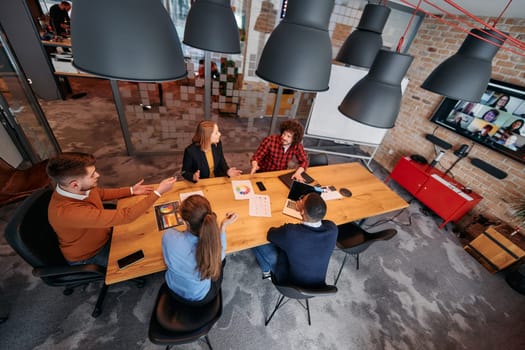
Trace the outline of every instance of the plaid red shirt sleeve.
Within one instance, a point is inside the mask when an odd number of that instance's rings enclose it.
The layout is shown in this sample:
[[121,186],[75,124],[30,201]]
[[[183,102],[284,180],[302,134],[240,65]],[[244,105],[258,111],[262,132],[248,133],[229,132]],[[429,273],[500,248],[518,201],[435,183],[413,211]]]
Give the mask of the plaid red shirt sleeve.
[[251,159],[257,161],[259,167],[259,171],[263,172],[268,171],[284,170],[288,168],[288,164],[292,159],[294,155],[297,159],[298,165],[306,169],[307,165],[308,165],[306,153],[302,145],[302,144],[291,145],[285,153],[280,139],[280,135],[272,135],[265,138],[261,143]]
[[302,144],[303,143],[301,143],[294,146],[294,154],[296,157],[298,164],[299,167],[303,167],[306,171],[308,164],[308,162],[307,155]]

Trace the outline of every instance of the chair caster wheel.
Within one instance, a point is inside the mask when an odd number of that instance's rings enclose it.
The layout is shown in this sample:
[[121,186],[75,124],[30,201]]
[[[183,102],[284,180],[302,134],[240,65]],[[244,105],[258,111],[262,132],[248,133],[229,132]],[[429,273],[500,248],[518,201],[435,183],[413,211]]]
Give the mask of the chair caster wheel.
[[75,289],[70,288],[66,288],[65,290],[64,288],[63,294],[67,296],[72,294],[74,290]]

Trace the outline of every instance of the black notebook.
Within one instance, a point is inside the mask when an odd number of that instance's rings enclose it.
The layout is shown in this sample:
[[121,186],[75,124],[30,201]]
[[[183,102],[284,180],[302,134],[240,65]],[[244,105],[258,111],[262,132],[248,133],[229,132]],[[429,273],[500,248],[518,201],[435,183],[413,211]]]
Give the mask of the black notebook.
[[[278,176],[279,179],[289,188],[291,187],[292,183],[294,180],[291,178],[295,171],[291,171],[293,172],[288,173]],[[305,172],[303,172],[302,175],[305,181],[305,183],[309,184],[315,181],[314,179]]]

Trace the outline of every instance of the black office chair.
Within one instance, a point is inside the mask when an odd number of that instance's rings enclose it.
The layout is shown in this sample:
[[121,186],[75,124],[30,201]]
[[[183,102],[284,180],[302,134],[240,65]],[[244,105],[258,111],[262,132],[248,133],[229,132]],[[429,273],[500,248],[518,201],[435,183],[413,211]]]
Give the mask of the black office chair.
[[151,316],[148,335],[151,342],[160,345],[167,345],[166,350],[170,349],[174,345],[179,345],[193,342],[203,338],[210,350],[213,350],[207,335],[210,330],[222,315],[222,291],[220,290],[215,299],[209,303],[203,304],[196,303],[190,304],[175,297],[170,291],[166,283],[163,283],[159,291]]
[[389,240],[398,233],[395,229],[388,229],[373,233],[367,232],[359,226],[352,222],[338,226],[338,237],[336,245],[339,249],[346,253],[334,283],[336,285],[347,259],[348,255],[352,255],[356,260],[356,269],[359,270],[359,254],[366,250],[374,242],[381,240]]
[[308,157],[308,162],[310,167],[328,165],[328,159],[326,154],[324,153],[315,153],[313,154],[309,154]]
[[[272,282],[281,295],[278,300],[276,305],[272,313],[265,321],[265,326],[267,326],[278,309],[285,305],[289,300],[294,299],[307,311],[308,320],[308,324],[311,325],[311,321],[309,305],[309,299],[314,297],[327,296],[337,293],[337,287],[332,285],[325,285],[314,288],[308,288],[296,286],[288,284],[278,284],[273,273],[271,277]],[[302,298],[305,300],[305,304],[301,303]],[[285,296],[288,300],[284,301]]]
[[[105,277],[105,267],[94,264],[71,266],[67,263],[60,250],[57,236],[48,221],[48,206],[53,191],[47,187],[37,191],[27,198],[16,211],[5,230],[5,236],[7,241],[16,252],[29,264],[33,267],[33,275],[40,278],[47,284],[51,286],[65,287],[63,294],[70,295],[75,287],[98,281],[103,281]],[[107,290],[107,285],[103,283],[94,309],[92,313],[93,318],[99,316],[102,310],[102,306]]]

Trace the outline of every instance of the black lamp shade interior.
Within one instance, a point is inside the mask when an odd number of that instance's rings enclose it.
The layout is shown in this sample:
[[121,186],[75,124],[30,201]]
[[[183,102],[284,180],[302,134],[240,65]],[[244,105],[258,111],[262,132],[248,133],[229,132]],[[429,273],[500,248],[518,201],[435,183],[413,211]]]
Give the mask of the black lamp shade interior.
[[491,71],[492,59],[496,54],[499,49],[499,45],[503,44],[505,37],[492,30],[486,30],[472,29],[471,33],[475,34],[490,41],[490,43],[470,35],[468,35],[456,54],[450,57],[439,65],[427,78],[420,87],[450,98],[473,102],[479,102],[486,88],[491,76]]
[[402,95],[401,82],[409,67],[413,60],[413,56],[385,50],[380,50],[377,55],[367,75],[353,86],[343,100],[339,107],[339,111],[346,116],[358,122],[371,126],[379,128],[392,128],[398,115],[400,108]]
[[359,23],[357,29],[350,34],[341,47],[336,58],[336,60],[345,64],[369,68],[372,64],[376,55],[383,45],[381,34],[391,11],[391,9],[385,6],[373,4],[367,4],[364,10]]
[[263,50],[257,67],[256,74],[263,79],[281,86],[304,91],[328,91],[328,84],[331,70],[332,48],[328,30],[328,25],[334,4],[334,0],[289,0],[285,17],[272,32]]
[[186,77],[187,71],[178,35],[171,19],[160,1],[128,0],[124,1],[106,0],[75,0],[72,10],[71,32],[74,57],[73,65],[83,71],[99,76],[111,79],[134,81],[166,81],[180,79]]
[[239,30],[230,4],[230,0],[197,0],[191,7],[187,17],[184,35],[183,43],[190,46],[204,50],[215,52],[234,54],[240,53],[240,41]]

